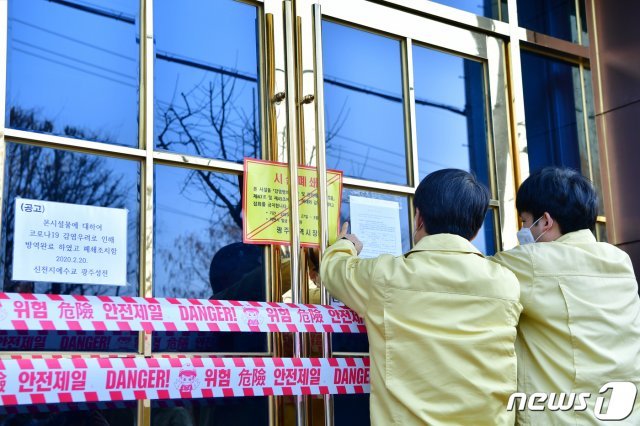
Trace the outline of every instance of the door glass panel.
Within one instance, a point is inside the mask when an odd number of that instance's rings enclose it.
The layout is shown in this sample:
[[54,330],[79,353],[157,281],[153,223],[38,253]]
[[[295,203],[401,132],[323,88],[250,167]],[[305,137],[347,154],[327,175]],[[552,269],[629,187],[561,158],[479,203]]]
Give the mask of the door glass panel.
[[94,0],[89,4],[66,1],[9,1],[6,119],[9,127],[37,132],[128,146],[138,146],[138,95],[139,53],[138,35],[139,3],[125,0]]
[[193,0],[176,7],[172,1],[162,1],[154,3],[155,35],[155,145],[157,149],[239,162],[245,157],[260,157],[260,135],[257,24],[257,7],[240,2],[229,0],[219,0],[213,1]]
[[[19,144],[7,143],[6,148],[5,177],[0,264],[0,274],[3,292],[124,296],[138,296],[139,234],[139,163],[131,161]],[[31,237],[24,243],[31,243],[30,253],[36,257],[43,253],[41,270],[46,267],[53,276],[61,274],[60,282],[28,281],[17,281],[12,279],[15,214],[15,201],[17,197],[79,205],[127,209],[127,285],[121,286],[74,283],[64,283],[64,276],[89,275],[90,269],[73,262],[85,256],[78,253],[89,253],[98,243],[86,243],[91,230],[83,230],[80,220],[76,229],[70,221],[57,221],[56,226],[47,225],[40,236]],[[138,332],[90,331],[49,331],[21,330],[17,331],[0,331],[0,349],[10,351],[50,351],[137,352]],[[65,252],[69,251],[68,263],[51,266],[51,256],[45,256],[46,250],[54,250],[53,244],[46,244],[48,230],[51,239],[56,231],[65,243]]]
[[484,80],[482,63],[453,55],[422,47],[414,46],[413,51],[417,130],[418,166],[420,180],[433,171],[445,168],[457,168],[475,173],[479,180],[488,186],[489,178]]
[[345,171],[345,176],[398,184],[407,184],[407,164],[405,140],[400,41],[331,22],[323,21],[322,25],[327,154],[328,167]]
[[[265,300],[265,281],[263,247],[242,243],[241,195],[242,179],[237,175],[164,166],[155,166],[154,279],[154,296],[186,298],[232,300]],[[154,334],[154,351],[237,352],[266,352],[266,333],[231,333],[166,332]]]
[[136,417],[137,401],[118,401],[117,408],[111,408],[116,404],[110,403],[81,403],[59,404],[44,404],[20,406],[8,406],[0,407],[0,425],[7,426],[44,426],[52,425],[61,426],[84,425],[107,426],[105,425],[133,426],[137,424]]
[[355,394],[351,395],[334,395],[334,424],[337,426],[366,426],[370,425],[370,412],[369,407],[370,399],[369,394]]

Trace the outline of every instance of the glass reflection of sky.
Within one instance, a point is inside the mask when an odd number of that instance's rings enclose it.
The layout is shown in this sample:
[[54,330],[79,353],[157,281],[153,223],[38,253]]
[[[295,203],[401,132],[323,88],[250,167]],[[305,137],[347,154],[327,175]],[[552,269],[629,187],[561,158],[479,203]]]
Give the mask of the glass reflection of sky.
[[484,117],[484,89],[481,63],[422,47],[413,47],[417,132],[418,158],[420,180],[431,172],[444,168],[457,168],[469,171],[473,170],[484,183],[488,185],[486,137],[486,121]]
[[163,1],[154,3],[155,42],[155,135],[157,148],[183,153],[236,161],[246,156],[260,157],[258,66],[256,7],[231,0],[181,2],[178,8],[173,2]]
[[[39,129],[43,132],[137,147],[139,45],[137,41],[139,3],[126,0],[95,0],[88,2],[67,3],[41,0],[17,1],[9,1],[9,7],[6,114],[8,126],[13,128],[10,118],[11,107],[36,113],[38,119],[50,121],[53,127]],[[87,6],[83,8],[72,7],[71,3]],[[75,133],[71,128],[81,129]]]
[[482,16],[489,18],[497,19],[499,18],[498,11],[498,6],[501,1],[505,3],[505,0],[433,0],[434,2],[460,9]]
[[[418,160],[419,175],[421,180],[430,173],[443,168],[457,168],[475,173],[480,181],[489,186],[488,156],[487,147],[487,129],[485,115],[485,100],[482,63],[423,47],[413,46],[413,53],[416,108]],[[493,253],[495,249],[494,227],[490,211],[473,244],[485,254]]]
[[327,139],[327,161],[330,168],[343,170],[347,176],[398,184],[407,184],[406,151],[405,144],[400,41],[330,22],[323,21],[322,27],[323,41],[324,81]]

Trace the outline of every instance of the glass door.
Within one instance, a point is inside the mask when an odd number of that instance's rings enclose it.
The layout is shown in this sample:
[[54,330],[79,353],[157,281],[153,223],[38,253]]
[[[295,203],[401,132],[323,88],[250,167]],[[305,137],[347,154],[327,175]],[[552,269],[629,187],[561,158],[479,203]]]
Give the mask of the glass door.
[[[305,164],[344,171],[344,188],[342,196],[341,221],[350,221],[351,204],[363,198],[390,201],[399,207],[402,253],[411,249],[413,194],[421,179],[431,172],[444,168],[457,168],[471,171],[490,188],[492,195],[489,212],[480,233],[473,242],[481,252],[490,255],[504,246],[513,245],[515,224],[513,164],[510,147],[504,41],[369,1],[296,1],[297,85],[301,100],[313,98],[313,103],[300,102],[298,114],[300,151]],[[309,419],[314,423],[369,424],[368,395],[340,395],[320,401],[315,397],[308,402]],[[310,350],[311,356],[366,356],[368,349],[366,335],[335,335],[326,339],[323,351]],[[301,282],[303,294],[309,284]]]

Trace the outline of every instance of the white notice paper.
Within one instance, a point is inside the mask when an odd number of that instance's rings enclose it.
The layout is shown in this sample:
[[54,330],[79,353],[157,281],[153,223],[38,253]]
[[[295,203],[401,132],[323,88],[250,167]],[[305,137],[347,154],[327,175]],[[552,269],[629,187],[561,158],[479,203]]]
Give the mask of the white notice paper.
[[16,198],[15,205],[14,250],[12,279],[16,280],[67,283],[113,285],[126,285],[127,231],[127,209],[121,209],[89,206]]
[[391,254],[397,256],[402,254],[401,230],[400,225],[400,207],[399,202],[355,196],[350,196],[350,215],[351,233],[356,235],[364,245],[359,257],[368,258],[376,257],[382,254]]

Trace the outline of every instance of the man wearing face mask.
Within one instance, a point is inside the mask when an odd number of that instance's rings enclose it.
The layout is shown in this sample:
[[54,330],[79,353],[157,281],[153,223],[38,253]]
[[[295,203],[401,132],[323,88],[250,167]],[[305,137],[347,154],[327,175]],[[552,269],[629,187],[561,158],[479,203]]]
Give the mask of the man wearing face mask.
[[[593,412],[602,386],[609,382],[634,382],[637,388],[640,381],[640,303],[636,278],[628,255],[611,244],[597,242],[590,230],[595,226],[598,202],[596,193],[591,183],[576,170],[548,167],[531,175],[517,191],[516,205],[524,226],[518,233],[520,246],[496,255],[493,259],[514,272],[520,283],[523,309],[518,328],[516,347],[518,358],[518,391],[530,395],[536,392],[555,395],[589,393],[586,410],[518,410],[517,423],[523,425],[599,424],[604,410]],[[618,424],[640,425],[639,397],[633,410],[633,402],[612,409],[613,403],[609,404],[609,418],[629,416]]]
[[370,415],[372,425],[423,425],[427,424],[488,425],[513,425],[515,414],[506,410],[509,396],[516,390],[516,360],[514,346],[518,317],[521,311],[517,279],[508,270],[488,260],[470,243],[482,225],[489,205],[489,190],[470,174],[462,170],[446,169],[429,174],[417,188],[414,201],[416,212],[415,219],[414,248],[402,256],[383,255],[369,260],[357,257],[363,246],[355,235],[347,235],[343,225],[342,238],[328,248],[321,261],[321,280],[328,290],[365,319],[370,347],[371,376]]

